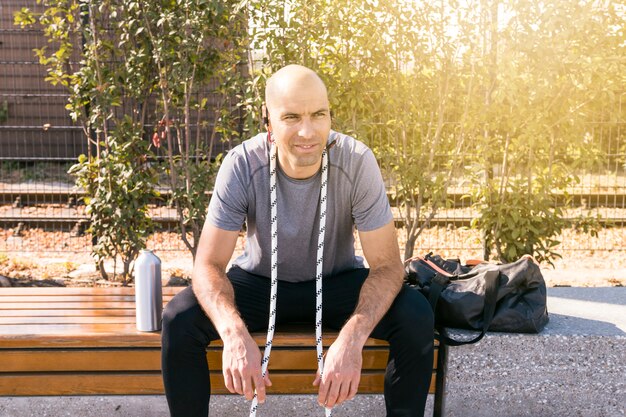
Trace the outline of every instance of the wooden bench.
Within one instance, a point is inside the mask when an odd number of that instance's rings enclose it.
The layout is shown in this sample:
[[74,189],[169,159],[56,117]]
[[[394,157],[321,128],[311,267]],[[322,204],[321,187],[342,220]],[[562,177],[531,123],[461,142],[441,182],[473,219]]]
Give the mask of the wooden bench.
[[[160,332],[140,332],[135,329],[134,288],[1,288],[0,296],[0,396],[77,395],[123,395],[164,394],[160,368]],[[270,365],[273,386],[267,389],[269,394],[313,394],[317,389],[311,385],[317,367],[313,331],[294,328],[285,330],[279,329],[275,336]],[[369,338],[363,353],[363,368],[359,393],[382,393],[384,372],[388,354],[387,342]],[[437,345],[430,392],[435,394],[434,417],[443,415],[445,386],[446,348]],[[221,371],[221,343],[215,342],[207,348],[207,357],[210,365],[212,393],[226,394]],[[178,287],[164,287],[163,293],[165,304],[182,288]],[[327,347],[336,338],[336,333],[324,332],[324,342]],[[258,333],[253,335],[259,346],[264,346],[266,335]]]

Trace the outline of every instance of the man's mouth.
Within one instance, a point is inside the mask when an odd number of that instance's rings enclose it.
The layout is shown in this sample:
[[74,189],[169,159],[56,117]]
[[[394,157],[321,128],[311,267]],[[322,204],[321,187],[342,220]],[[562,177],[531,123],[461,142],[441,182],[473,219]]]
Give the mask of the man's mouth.
[[308,150],[313,148],[317,145],[312,144],[310,145],[295,145],[296,147],[304,150]]

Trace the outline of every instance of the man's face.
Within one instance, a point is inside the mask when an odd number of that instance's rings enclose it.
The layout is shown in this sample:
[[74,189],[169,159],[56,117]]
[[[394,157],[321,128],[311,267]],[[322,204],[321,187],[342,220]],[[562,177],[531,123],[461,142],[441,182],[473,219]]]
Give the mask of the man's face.
[[307,178],[315,175],[320,166],[322,152],[325,146],[330,132],[331,124],[329,105],[326,91],[322,84],[316,80],[305,79],[294,83],[290,83],[289,88],[284,88],[279,91],[268,105],[270,123],[269,127],[278,148],[278,157],[281,168],[287,175],[293,178]]

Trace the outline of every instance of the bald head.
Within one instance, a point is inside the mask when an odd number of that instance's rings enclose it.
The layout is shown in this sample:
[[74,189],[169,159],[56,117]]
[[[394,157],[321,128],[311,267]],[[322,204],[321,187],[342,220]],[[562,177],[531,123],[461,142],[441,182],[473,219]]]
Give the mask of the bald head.
[[298,65],[289,65],[279,70],[267,81],[266,92],[266,103],[268,114],[268,122],[267,129],[276,145],[280,169],[287,175],[292,178],[302,179],[311,177],[317,172],[321,164],[323,150],[325,149],[330,133],[331,121],[328,97],[325,85],[315,72],[305,67]]
[[311,93],[317,95],[322,95],[327,99],[327,90],[322,80],[315,72],[308,68],[300,65],[292,65],[294,64],[283,67],[273,74],[267,81],[265,93],[266,104],[269,112],[284,98],[299,92],[304,93]]

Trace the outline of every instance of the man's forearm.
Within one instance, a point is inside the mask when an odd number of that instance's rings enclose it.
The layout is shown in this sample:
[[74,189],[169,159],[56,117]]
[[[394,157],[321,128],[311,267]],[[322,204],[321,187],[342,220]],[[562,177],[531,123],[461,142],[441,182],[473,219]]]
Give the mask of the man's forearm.
[[340,333],[339,337],[351,340],[360,346],[364,345],[367,339],[377,324],[387,312],[401,288],[403,280],[403,271],[400,265],[391,265],[371,270],[360,291],[358,303],[353,314],[343,327]]
[[204,264],[195,268],[193,273],[194,283],[193,290],[201,306],[213,323],[223,342],[222,363],[222,369],[225,387],[232,393],[237,393],[245,396],[248,400],[252,400],[255,388],[260,403],[265,402],[265,385],[272,385],[267,374],[263,375],[261,365],[261,352],[248,331],[236,307],[233,287],[221,266],[209,264]]
[[222,339],[226,338],[234,333],[240,332],[247,329],[236,307],[233,287],[222,269],[212,265],[204,265],[194,268],[193,275],[193,291],[200,305],[213,323]]

